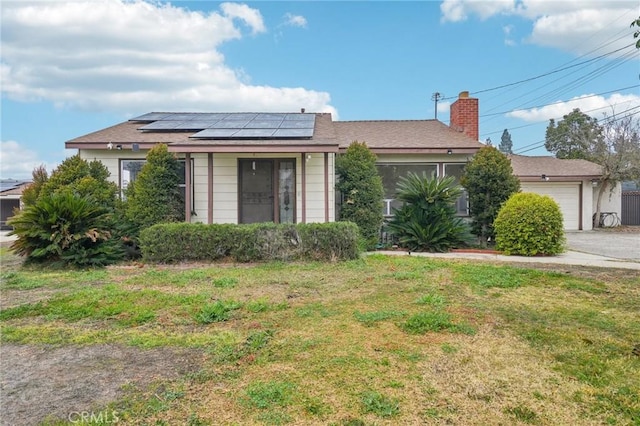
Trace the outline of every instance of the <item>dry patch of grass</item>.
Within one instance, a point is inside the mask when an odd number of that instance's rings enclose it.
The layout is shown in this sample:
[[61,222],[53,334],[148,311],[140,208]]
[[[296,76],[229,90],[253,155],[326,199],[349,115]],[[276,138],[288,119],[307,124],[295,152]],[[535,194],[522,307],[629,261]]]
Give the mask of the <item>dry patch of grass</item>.
[[[559,272],[466,262],[372,255],[363,260],[334,264],[199,265],[111,267],[101,271],[63,273],[53,278],[39,271],[13,270],[4,285],[12,299],[0,315],[3,341],[21,345],[85,346],[89,348],[105,344],[135,348],[179,348],[200,353],[198,371],[150,385],[133,385],[106,407],[119,413],[120,424],[212,424],[314,424],[322,425],[395,424],[632,424],[640,414],[640,385],[632,378],[640,376],[640,358],[631,354],[632,345],[640,342],[637,308],[640,304],[640,275],[616,270],[585,276],[584,268]],[[43,296],[37,300],[19,299],[19,294],[30,294],[33,280]],[[53,395],[43,395],[42,404],[54,405]]]

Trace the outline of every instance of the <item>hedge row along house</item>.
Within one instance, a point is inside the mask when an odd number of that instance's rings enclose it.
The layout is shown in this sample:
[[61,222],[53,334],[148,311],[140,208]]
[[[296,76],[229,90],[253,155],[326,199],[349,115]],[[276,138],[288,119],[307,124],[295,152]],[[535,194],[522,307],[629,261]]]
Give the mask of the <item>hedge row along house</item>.
[[[111,171],[111,178],[123,189],[135,178],[145,161],[146,152],[156,144],[162,143],[181,160],[184,172],[181,184],[185,197],[185,217],[188,222],[230,223],[276,222],[280,223],[331,222],[339,218],[340,196],[335,193],[335,158],[354,141],[364,142],[377,156],[377,164],[385,189],[385,214],[390,215],[395,204],[394,191],[399,177],[410,171],[460,178],[466,163],[484,145],[478,141],[478,100],[463,92],[452,105],[449,126],[437,120],[334,121],[329,113],[225,113],[152,112],[66,142],[66,149],[78,149],[80,156],[88,160],[100,160]],[[523,190],[549,195],[557,200],[563,210],[566,230],[591,230],[597,181],[600,175],[600,166],[581,160],[560,160],[550,157],[528,157],[512,155],[513,172],[521,179]],[[617,188],[601,210],[620,212],[620,192]],[[467,215],[467,202],[464,194],[457,202],[458,215]]]

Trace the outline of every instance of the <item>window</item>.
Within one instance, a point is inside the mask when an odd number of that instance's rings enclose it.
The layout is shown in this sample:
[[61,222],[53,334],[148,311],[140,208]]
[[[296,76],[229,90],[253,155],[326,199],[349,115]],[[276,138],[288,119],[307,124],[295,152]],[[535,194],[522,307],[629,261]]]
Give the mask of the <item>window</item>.
[[380,163],[376,165],[382,180],[384,191],[384,199],[383,214],[386,216],[392,216],[394,208],[400,208],[401,202],[396,200],[397,185],[401,176],[406,176],[409,172],[428,177],[433,176],[437,176],[437,165],[425,163]]
[[[464,172],[464,168],[466,164],[461,164],[444,164],[444,172],[445,176],[454,176],[456,184],[460,184],[460,181]],[[468,193],[463,188],[463,192],[456,202],[456,211],[457,215],[464,216],[468,216]]]
[[[125,191],[130,183],[136,180],[142,168],[147,161],[144,159],[124,160],[120,160],[120,180],[121,196],[124,201],[125,197]],[[179,185],[184,200],[186,188],[186,184],[185,159],[177,159],[180,165],[179,174],[180,178]],[[194,197],[193,188],[193,158],[191,161],[191,169],[192,195],[191,199],[192,209],[193,210]]]

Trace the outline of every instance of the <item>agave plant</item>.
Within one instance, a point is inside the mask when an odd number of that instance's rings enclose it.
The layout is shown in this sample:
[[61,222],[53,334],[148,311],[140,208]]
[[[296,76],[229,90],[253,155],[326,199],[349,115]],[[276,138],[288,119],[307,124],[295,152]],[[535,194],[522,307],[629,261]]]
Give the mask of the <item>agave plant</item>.
[[468,245],[473,239],[468,226],[456,213],[454,203],[462,193],[462,188],[455,184],[454,177],[430,178],[413,173],[409,173],[406,177],[401,177],[397,187],[397,198],[405,203],[402,207],[394,210],[394,215],[389,223],[388,228],[397,238],[401,246],[416,251],[444,252],[456,247]]
[[40,197],[33,205],[29,206],[9,220],[9,224],[15,229],[10,233],[18,237],[10,247],[16,254],[26,257],[27,261],[58,263],[79,266],[100,266],[116,262],[123,257],[123,248],[118,240],[111,238],[110,227],[111,223],[109,211],[89,198],[78,196],[68,191]]

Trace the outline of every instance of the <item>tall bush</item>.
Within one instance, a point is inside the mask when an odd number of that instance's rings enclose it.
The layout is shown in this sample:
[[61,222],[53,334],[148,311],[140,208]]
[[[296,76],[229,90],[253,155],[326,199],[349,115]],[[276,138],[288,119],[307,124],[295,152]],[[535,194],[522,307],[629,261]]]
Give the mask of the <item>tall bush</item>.
[[146,157],[146,161],[137,178],[126,189],[126,217],[140,229],[146,228],[155,224],[165,222],[180,222],[184,220],[184,199],[179,187],[180,179],[180,166],[178,160],[170,153],[165,144],[158,144],[150,150]]
[[488,239],[495,239],[493,224],[498,212],[505,201],[520,189],[520,184],[518,179],[513,173],[510,161],[507,156],[494,147],[488,146],[480,149],[469,163],[465,166],[464,173],[461,179],[461,183],[466,189],[469,195],[469,212],[472,219],[472,230],[479,238],[481,244],[485,247]]
[[110,174],[108,170],[101,162],[96,160],[89,162],[77,155],[75,155],[66,159],[55,169],[47,180],[42,185],[39,196],[46,196],[63,192],[67,192],[82,197],[86,197],[92,199],[97,204],[108,209],[115,209],[118,198],[118,188],[116,184],[108,180]]
[[397,198],[405,203],[402,207],[394,210],[394,215],[387,226],[391,233],[397,237],[401,246],[416,251],[444,252],[452,248],[467,245],[472,237],[467,226],[462,219],[456,215],[455,202],[462,192],[461,188],[455,184],[455,177],[431,178],[411,173],[400,178],[398,185]]
[[555,255],[563,252],[565,239],[562,213],[557,203],[550,197],[532,193],[519,193],[512,196],[504,205],[499,212],[494,224],[496,235],[496,248],[508,255],[522,255],[526,256],[545,255]]
[[338,177],[337,189],[341,192],[343,199],[340,216],[340,221],[350,221],[357,224],[367,249],[373,249],[378,241],[380,229],[383,222],[383,184],[375,166],[376,160],[375,154],[371,152],[365,143],[354,141],[348,148],[344,154],[339,156],[336,161],[336,170]]

